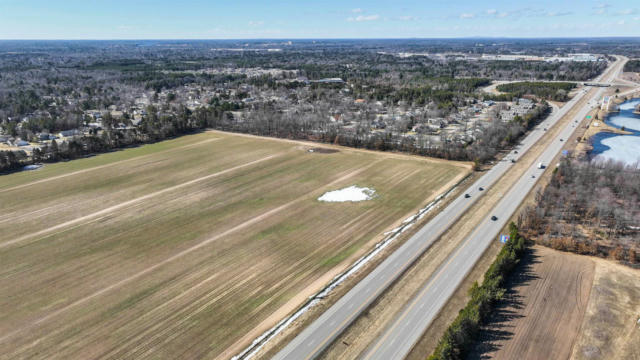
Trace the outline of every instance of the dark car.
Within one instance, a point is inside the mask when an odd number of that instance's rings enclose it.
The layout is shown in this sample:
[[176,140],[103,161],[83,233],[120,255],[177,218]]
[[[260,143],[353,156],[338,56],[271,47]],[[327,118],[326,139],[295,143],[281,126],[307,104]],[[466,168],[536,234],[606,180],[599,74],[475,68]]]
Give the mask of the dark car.
[[497,219],[497,217],[496,216],[492,216],[491,219],[492,221],[496,221]]
[[511,162],[514,163],[517,161],[515,159],[511,159]]
[[561,137],[560,141],[562,142],[563,140]]
[[463,196],[466,198],[470,198],[471,197],[470,194],[468,194],[468,193]]
[[483,191],[485,189],[483,187],[479,187],[479,191]]
[[513,153],[518,154],[518,151],[516,150],[513,151],[515,152]]

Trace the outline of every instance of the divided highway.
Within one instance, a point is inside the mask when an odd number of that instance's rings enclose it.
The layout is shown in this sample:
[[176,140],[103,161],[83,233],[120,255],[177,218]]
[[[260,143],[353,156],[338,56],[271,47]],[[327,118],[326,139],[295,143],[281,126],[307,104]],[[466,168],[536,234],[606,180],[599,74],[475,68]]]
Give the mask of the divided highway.
[[[405,357],[446,303],[456,290],[458,286],[465,278],[490,244],[495,241],[498,234],[536,183],[545,170],[537,167],[538,162],[553,167],[552,161],[561,150],[564,145],[564,140],[568,139],[577,128],[576,124],[582,120],[592,108],[587,106],[582,108],[575,116],[558,134],[549,146],[535,162],[524,172],[516,183],[499,202],[491,215],[495,215],[498,219],[494,222],[487,217],[457,249],[451,254],[447,260],[411,301],[407,304],[395,320],[367,351],[363,359],[401,359]],[[604,89],[600,88],[593,92],[592,99],[597,99],[602,96]],[[618,72],[612,71],[614,75]]]
[[[511,159],[518,160],[546,133],[543,128],[550,128],[580,101],[589,91],[580,91],[574,98],[531,131],[522,141],[517,153],[512,151],[506,158],[495,165],[467,189],[468,199],[463,194],[454,200],[318,318],[306,328],[273,358],[275,359],[305,360],[315,358],[343,331],[422,254],[477,201],[479,197],[513,166]],[[537,169],[534,164],[520,179],[500,202],[493,214],[488,214],[487,218],[449,258],[412,301],[408,304],[384,333],[369,349],[365,357],[371,359],[401,359],[406,355],[482,254],[535,183],[542,170]],[[565,127],[537,162],[547,164],[560,150],[563,144],[560,138],[567,139],[575,129],[573,122]],[[617,74],[622,61],[619,59],[606,70],[609,83]],[[604,89],[592,90],[590,105],[601,96]],[[582,119],[590,108],[585,106],[575,118]],[[498,221],[489,221],[491,215],[498,216]],[[594,81],[601,81],[602,75]]]

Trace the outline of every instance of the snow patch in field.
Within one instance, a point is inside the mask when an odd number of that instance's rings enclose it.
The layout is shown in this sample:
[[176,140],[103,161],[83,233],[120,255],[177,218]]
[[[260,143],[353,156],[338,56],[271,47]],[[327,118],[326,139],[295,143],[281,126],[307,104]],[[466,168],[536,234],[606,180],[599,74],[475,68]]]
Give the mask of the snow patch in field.
[[317,199],[320,201],[327,202],[356,202],[370,200],[375,196],[375,190],[370,188],[362,188],[354,185],[343,189],[332,191],[327,192]]
[[[303,305],[293,314],[288,317],[283,319],[273,327],[265,332],[257,338],[246,348],[240,353],[232,357],[231,360],[247,360],[251,359],[272,339],[284,331],[287,327],[301,316],[307,311],[319,303],[337,287],[354,274],[375,257],[395,240],[404,232],[413,226],[417,220],[421,219],[434,209],[440,206],[440,202],[451,194],[457,189],[457,185],[437,197],[414,215],[408,218],[398,227],[388,232],[384,233],[385,238],[374,246],[372,250],[354,262],[347,270],[333,278],[325,288],[308,298],[307,302]],[[364,188],[359,188],[373,191],[372,189]]]

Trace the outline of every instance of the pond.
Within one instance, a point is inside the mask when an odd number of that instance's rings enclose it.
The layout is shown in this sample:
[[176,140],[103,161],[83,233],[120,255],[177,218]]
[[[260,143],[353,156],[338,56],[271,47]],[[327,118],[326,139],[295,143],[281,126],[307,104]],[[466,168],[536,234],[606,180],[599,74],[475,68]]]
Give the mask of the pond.
[[623,162],[628,165],[637,165],[640,161],[640,115],[633,113],[636,106],[640,103],[640,99],[633,99],[620,104],[620,113],[612,113],[605,119],[605,123],[613,127],[622,128],[633,133],[630,135],[620,135],[607,132],[601,132],[592,137],[593,149],[591,153],[593,161],[605,161],[610,159],[616,161]]

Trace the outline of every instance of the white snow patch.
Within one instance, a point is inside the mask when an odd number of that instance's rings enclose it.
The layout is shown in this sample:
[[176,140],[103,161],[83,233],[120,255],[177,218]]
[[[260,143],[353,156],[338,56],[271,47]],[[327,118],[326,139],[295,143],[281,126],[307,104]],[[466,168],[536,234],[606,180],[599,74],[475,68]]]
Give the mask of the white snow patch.
[[[257,338],[246,348],[240,353],[232,357],[231,360],[248,360],[254,357],[268,342],[287,328],[292,323],[310,309],[316,305],[329,294],[338,286],[355,273],[395,240],[405,231],[414,225],[416,220],[420,220],[432,210],[440,206],[440,201],[446,198],[457,189],[457,185],[437,197],[414,215],[411,216],[404,221],[401,226],[385,233],[386,238],[376,244],[370,252],[364,255],[356,261],[344,272],[334,277],[324,289],[314,295],[310,296],[307,302],[292,315],[282,320],[273,327],[265,332]],[[352,186],[351,188],[364,189],[372,191],[371,196],[373,196],[374,190],[366,188],[359,188]],[[338,192],[350,188],[340,190],[326,193],[323,197],[328,194]]]
[[637,105],[640,104],[640,100],[636,99],[633,100],[629,101],[627,101],[619,105],[619,109],[622,110],[634,110]]
[[615,136],[601,140],[601,143],[609,148],[594,157],[594,161],[605,161],[609,159],[613,160],[617,162],[622,162],[628,165],[637,165],[640,161],[640,136],[623,135]]
[[349,187],[338,190],[332,191],[327,192],[317,199],[320,201],[327,202],[356,202],[370,200],[375,196],[375,190],[370,188],[362,188],[354,185]]

